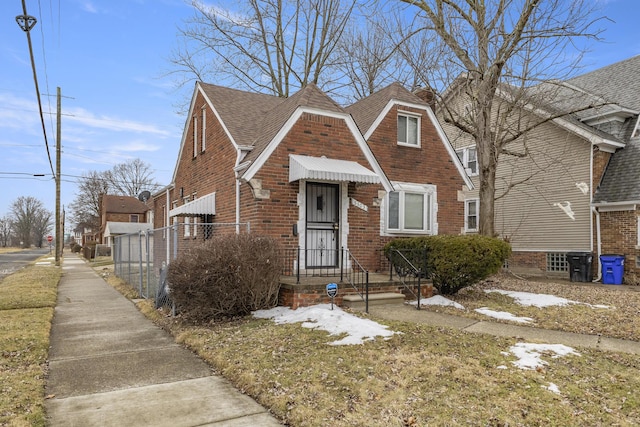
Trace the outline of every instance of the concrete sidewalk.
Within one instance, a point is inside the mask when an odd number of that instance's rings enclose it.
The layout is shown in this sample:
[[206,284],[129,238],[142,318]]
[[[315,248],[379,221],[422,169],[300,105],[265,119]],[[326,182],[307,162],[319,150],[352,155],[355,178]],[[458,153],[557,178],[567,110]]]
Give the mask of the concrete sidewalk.
[[577,347],[582,347],[635,354],[640,354],[640,342],[600,336],[550,330],[531,327],[487,321],[481,321],[464,317],[440,313],[431,312],[426,310],[417,310],[415,306],[395,304],[393,305],[375,305],[369,307],[369,313],[375,321],[375,318],[400,321],[423,323],[436,326],[455,328],[469,332],[480,333],[506,337],[517,337],[524,340],[537,343],[560,344]]
[[281,426],[280,422],[269,414],[267,410],[239,391],[221,377],[213,375],[209,366],[191,352],[176,344],[172,337],[141,314],[133,304],[106,283],[76,254],[66,253],[63,263],[63,276],[58,289],[58,301],[52,325],[48,375],[46,409],[49,426],[246,426]]

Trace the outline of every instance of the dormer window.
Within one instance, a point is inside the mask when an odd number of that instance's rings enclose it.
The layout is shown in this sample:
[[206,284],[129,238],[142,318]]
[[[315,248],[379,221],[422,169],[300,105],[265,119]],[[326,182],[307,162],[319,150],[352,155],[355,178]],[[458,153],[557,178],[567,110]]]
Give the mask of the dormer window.
[[420,147],[420,116],[400,112],[398,115],[397,122],[397,134],[398,144],[407,146]]

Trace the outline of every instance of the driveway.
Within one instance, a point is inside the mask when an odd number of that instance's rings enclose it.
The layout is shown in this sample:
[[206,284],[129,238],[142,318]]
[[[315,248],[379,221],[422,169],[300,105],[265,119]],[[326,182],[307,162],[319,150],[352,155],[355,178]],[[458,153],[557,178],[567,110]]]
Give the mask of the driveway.
[[35,248],[26,250],[0,254],[0,280],[6,276],[11,274],[40,257],[49,253],[50,252],[49,248],[45,248],[39,249]]

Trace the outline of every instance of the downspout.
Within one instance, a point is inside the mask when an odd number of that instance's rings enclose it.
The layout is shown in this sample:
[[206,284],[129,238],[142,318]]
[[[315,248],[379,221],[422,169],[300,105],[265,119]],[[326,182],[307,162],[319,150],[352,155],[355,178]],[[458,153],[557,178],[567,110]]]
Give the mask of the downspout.
[[593,282],[600,282],[602,273],[601,268],[600,258],[601,250],[601,241],[600,218],[600,214],[597,208],[593,206],[594,184],[594,149],[595,147],[592,143],[592,147],[590,155],[590,178],[591,182],[589,194],[590,200],[589,200],[592,211],[594,215],[590,215],[590,242],[591,252],[593,252],[593,218],[595,214],[596,226],[596,253],[597,273],[597,277],[593,279]]
[[[166,227],[170,227],[170,191],[168,186],[166,189],[166,210],[165,208],[166,214]],[[171,233],[170,233],[168,228],[165,228],[166,237],[165,242],[166,240],[166,265],[170,264],[170,237]]]
[[239,174],[236,170],[235,175],[236,181],[235,185],[236,205],[236,214],[235,218],[236,226],[236,234],[240,234],[240,183]]
[[598,282],[601,280],[602,272],[602,267],[600,262],[601,248],[601,237],[600,218],[600,214],[596,207],[592,207],[594,214],[595,212],[596,222],[596,229],[597,247],[596,260],[598,267],[598,272],[597,277],[592,282]]

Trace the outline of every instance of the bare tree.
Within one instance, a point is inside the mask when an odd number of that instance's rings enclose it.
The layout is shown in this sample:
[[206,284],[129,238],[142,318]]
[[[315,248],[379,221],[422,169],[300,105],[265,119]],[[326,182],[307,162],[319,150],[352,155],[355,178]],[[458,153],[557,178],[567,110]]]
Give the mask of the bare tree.
[[34,245],[39,248],[42,248],[44,240],[46,235],[50,233],[54,224],[53,213],[43,208],[36,211],[32,223],[32,236]]
[[7,247],[9,244],[11,236],[11,218],[6,215],[0,218],[0,245],[3,247]]
[[10,210],[11,220],[13,232],[20,241],[22,247],[30,247],[33,243],[40,248],[42,245],[42,240],[44,236],[50,229],[52,225],[51,219],[53,214],[45,209],[43,203],[39,200],[30,196],[25,197],[23,196],[15,200],[12,204]]
[[[436,33],[447,49],[447,74],[439,76],[441,83],[455,88],[456,95],[442,100],[446,120],[471,136],[476,142],[480,180],[479,196],[480,200],[480,234],[495,235],[494,207],[496,192],[496,169],[501,155],[525,156],[527,152],[510,150],[508,145],[541,123],[553,119],[551,114],[536,123],[529,121],[516,125],[516,107],[533,104],[527,88],[534,83],[566,76],[577,68],[581,56],[576,47],[579,39],[597,38],[599,31],[591,31],[595,21],[591,18],[594,10],[592,3],[585,0],[567,1],[561,0],[400,0],[415,7],[426,20],[429,30]],[[500,90],[506,96],[508,103],[500,104],[496,96]],[[466,109],[446,102],[460,102],[460,95],[465,98]],[[454,86],[451,79],[453,75],[458,76]]]
[[107,172],[105,177],[109,182],[113,194],[120,195],[124,195],[136,197],[143,191],[153,189],[160,185],[153,180],[151,166],[147,163],[139,159],[134,159],[127,162],[115,165],[111,170]]
[[110,180],[108,176],[108,171],[104,172],[91,171],[83,174],[78,183],[78,191],[74,200],[69,206],[72,213],[72,219],[76,226],[82,229],[98,230],[100,226],[100,202],[104,194],[109,194],[112,188]]
[[78,229],[86,228],[95,231],[100,228],[100,213],[102,196],[107,194],[137,197],[143,191],[156,189],[160,185],[153,179],[151,165],[139,159],[135,159],[114,166],[110,171],[93,171],[83,174],[78,183],[78,191],[74,200],[69,207],[72,213],[72,219]]
[[202,81],[214,76],[219,84],[259,91],[284,97],[309,83],[314,83],[322,86],[324,71],[333,66],[335,48],[351,16],[355,1],[327,0],[242,0],[238,3],[241,11],[235,12],[227,9],[228,5],[209,6],[198,0],[193,0],[194,15],[180,31],[184,46],[174,52],[170,60],[177,68],[176,72],[185,77],[183,84],[194,78]]

